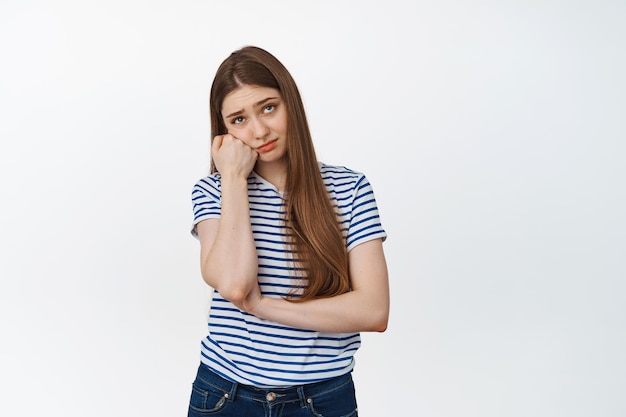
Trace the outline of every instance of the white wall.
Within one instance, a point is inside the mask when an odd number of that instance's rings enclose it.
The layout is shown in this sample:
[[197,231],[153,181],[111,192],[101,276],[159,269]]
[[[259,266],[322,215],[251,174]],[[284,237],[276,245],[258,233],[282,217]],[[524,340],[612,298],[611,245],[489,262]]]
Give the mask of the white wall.
[[385,245],[392,288],[392,317],[386,334],[365,334],[355,373],[361,416],[489,417],[622,416],[626,414],[625,306],[626,114],[626,4],[619,1],[326,1],[304,2],[275,1],[12,1],[0,4],[0,393],[0,416],[184,416],[206,323],[207,291],[199,276],[197,242],[190,236],[192,184],[208,170],[208,90],[217,65],[234,49],[253,43],[277,55],[293,73],[303,94],[320,159],[366,172],[374,187],[389,238]]

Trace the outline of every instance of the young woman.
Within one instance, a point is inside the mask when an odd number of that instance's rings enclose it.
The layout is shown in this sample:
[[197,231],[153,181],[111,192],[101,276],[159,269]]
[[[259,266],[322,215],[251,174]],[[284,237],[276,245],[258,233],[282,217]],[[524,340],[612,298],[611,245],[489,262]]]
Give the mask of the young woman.
[[386,331],[389,311],[388,273],[382,245],[387,235],[381,225],[372,188],[363,174],[344,167],[328,165],[317,161],[300,94],[289,72],[274,56],[262,49],[249,46],[234,52],[218,68],[211,90],[210,103],[212,133],[211,174],[197,182],[192,193],[194,217],[192,234],[200,240],[202,278],[214,289],[207,334],[201,344],[201,361],[190,399],[188,416],[357,416],[357,406],[351,372],[354,366],[354,355],[360,345],[359,331]]

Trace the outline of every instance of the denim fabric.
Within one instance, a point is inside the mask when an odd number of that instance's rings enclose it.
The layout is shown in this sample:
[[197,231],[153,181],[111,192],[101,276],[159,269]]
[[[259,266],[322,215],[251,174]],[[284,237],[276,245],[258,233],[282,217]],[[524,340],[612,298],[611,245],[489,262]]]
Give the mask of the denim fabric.
[[228,381],[215,374],[206,365],[201,364],[198,369],[197,376],[193,383],[188,413],[188,417],[212,416],[231,417],[358,417],[353,379],[350,373],[321,382],[282,388],[257,388]]

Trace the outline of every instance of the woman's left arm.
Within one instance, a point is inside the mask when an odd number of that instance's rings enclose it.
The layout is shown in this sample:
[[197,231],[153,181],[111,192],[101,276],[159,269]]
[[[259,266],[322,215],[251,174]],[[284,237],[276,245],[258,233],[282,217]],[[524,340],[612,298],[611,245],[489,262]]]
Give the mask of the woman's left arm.
[[381,332],[386,331],[390,307],[388,273],[381,239],[375,239],[355,246],[349,253],[349,268],[352,291],[337,296],[300,302],[292,302],[279,298],[262,297],[259,292],[251,295],[245,306],[248,312],[258,317],[294,327],[326,332],[351,332],[372,331]]

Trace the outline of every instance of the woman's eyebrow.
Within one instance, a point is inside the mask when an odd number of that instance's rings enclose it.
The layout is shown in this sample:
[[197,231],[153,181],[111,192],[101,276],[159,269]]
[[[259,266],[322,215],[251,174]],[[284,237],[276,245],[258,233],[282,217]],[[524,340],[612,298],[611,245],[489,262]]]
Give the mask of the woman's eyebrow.
[[[254,107],[258,107],[271,100],[275,100],[279,98],[280,97],[268,97],[266,98],[261,100],[253,104]],[[243,109],[234,112],[226,116],[225,117],[225,118],[229,118],[240,115],[245,111]]]
[[255,107],[261,106],[263,104],[268,101],[278,99],[278,97],[268,97],[256,103],[255,102]]

